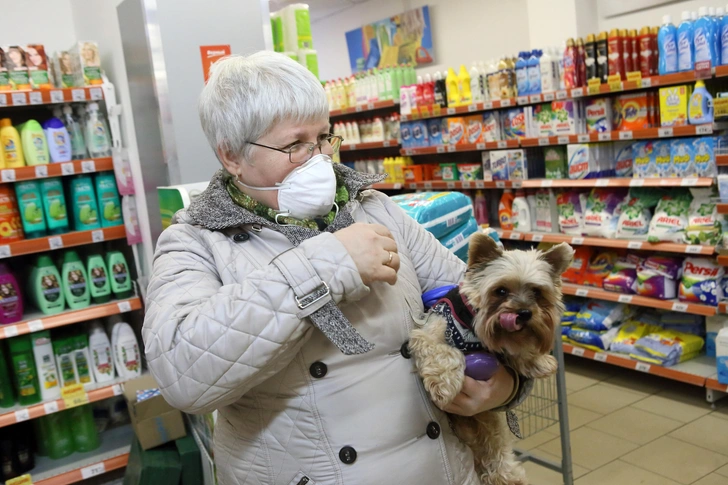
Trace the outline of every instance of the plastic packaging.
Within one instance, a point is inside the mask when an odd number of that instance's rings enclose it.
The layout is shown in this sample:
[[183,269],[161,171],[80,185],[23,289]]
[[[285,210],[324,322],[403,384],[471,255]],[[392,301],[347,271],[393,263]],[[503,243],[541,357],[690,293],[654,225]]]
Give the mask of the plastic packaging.
[[694,69],[694,57],[693,34],[693,28],[689,11],[683,11],[681,15],[681,22],[677,29],[678,71],[689,71]]
[[84,405],[72,408],[67,412],[69,421],[73,423],[73,433],[74,451],[81,453],[89,452],[96,449],[100,446],[100,442],[93,416],[91,405]]
[[92,384],[95,382],[89,350],[88,337],[84,334],[79,334],[72,337],[71,339],[73,347],[73,359],[80,384]]
[[49,256],[44,254],[38,257],[35,261],[31,269],[31,274],[28,286],[28,291],[34,306],[47,316],[61,312],[65,307],[65,300],[61,284],[61,278],[57,269]]
[[479,231],[479,227],[474,217],[471,217],[464,223],[438,239],[441,243],[463,261],[467,261],[468,255],[469,241],[471,236]]
[[6,243],[18,241],[24,238],[22,223],[14,191],[10,184],[0,185],[0,243]]
[[77,231],[98,229],[102,226],[99,218],[97,201],[92,180],[90,176],[86,175],[78,175],[70,181],[70,188],[71,206],[73,209],[73,228]]
[[99,112],[97,103],[92,102],[87,104],[87,117],[85,125],[85,138],[89,155],[94,158],[108,157],[111,156],[111,142],[108,127],[105,120]]
[[61,390],[59,378],[52,346],[50,332],[46,331],[36,332],[31,335],[34,356],[36,368],[38,372],[39,385],[42,399],[46,401],[57,399],[61,396]]
[[593,300],[584,305],[577,315],[575,325],[581,328],[598,331],[603,331],[608,330],[622,322],[628,314],[626,305],[612,302]]
[[47,227],[43,214],[43,206],[40,187],[38,182],[34,180],[15,183],[15,190],[24,231],[26,238],[36,238],[46,236]]
[[31,340],[30,335],[25,335],[8,339],[8,346],[12,371],[14,378],[15,388],[18,399],[18,403],[23,406],[27,406],[41,401],[41,397],[37,375],[38,376],[33,355]]
[[611,239],[615,236],[617,229],[617,225],[621,211],[620,207],[625,197],[624,193],[606,189],[601,189],[595,188],[590,193],[587,199],[584,217],[584,226],[583,231],[585,235],[601,237]]
[[124,322],[117,322],[112,329],[111,346],[115,361],[115,367],[119,376],[125,379],[129,379],[137,377],[141,374],[141,356],[139,346],[133,330],[129,324]]
[[672,22],[670,15],[664,15],[661,26],[658,33],[659,70],[659,74],[663,75],[677,72],[678,65],[677,38],[677,31]]
[[25,162],[27,166],[41,165],[50,163],[50,159],[47,142],[41,125],[35,120],[28,120],[18,126],[22,143]]
[[690,98],[688,109],[688,117],[690,124],[696,124],[713,123],[713,99],[702,80],[698,80],[695,85],[693,92]]
[[514,195],[510,189],[505,189],[499,203],[498,210],[498,216],[500,224],[500,228],[503,230],[514,230],[513,217],[513,206]]
[[100,218],[102,227],[110,227],[122,225],[123,223],[121,203],[118,192],[114,175],[110,172],[102,172],[95,175],[95,185],[98,201]]
[[716,263],[715,261],[707,258],[699,258],[687,257],[683,263],[683,275],[680,283],[678,296],[681,301],[717,306],[719,301],[723,298],[723,294],[720,282],[724,275],[724,268]]
[[111,343],[102,325],[98,322],[93,322],[90,327],[89,341],[89,345],[91,356],[91,366],[95,380],[99,383],[107,382],[113,380],[115,375],[114,366],[114,360],[112,354]]
[[0,163],[0,168],[19,168],[25,166],[25,160],[20,135],[17,129],[13,126],[9,118],[4,118],[0,120],[0,140],[2,144],[2,163]]
[[708,61],[715,67],[715,45],[713,41],[713,27],[711,18],[709,17],[707,7],[699,7],[699,19],[693,25],[693,41],[695,57],[695,62]]
[[637,285],[636,292],[641,295],[659,299],[670,299],[675,298],[677,291],[677,285],[681,272],[681,260],[674,258],[659,256],[650,256],[643,261],[638,268],[637,275]]
[[106,255],[106,267],[112,278],[110,281],[112,291],[115,297],[119,299],[128,298],[133,295],[133,290],[131,278],[126,260],[123,254],[119,251],[109,251]]
[[713,246],[717,245],[722,239],[722,226],[718,212],[714,194],[711,188],[703,188],[701,189],[689,189],[693,197],[689,207],[688,222],[685,233],[687,243],[691,244]]
[[8,324],[17,322],[23,319],[24,304],[23,299],[17,279],[9,269],[6,264],[0,262],[0,324]]
[[79,309],[87,307],[90,303],[90,294],[88,286],[88,279],[85,268],[77,252],[73,250],[69,250],[64,253],[61,273],[62,277],[64,296],[67,303],[70,309]]
[[574,191],[564,191],[557,198],[560,231],[565,234],[582,236],[584,224],[583,216],[587,195]]
[[62,234],[69,231],[69,224],[65,200],[63,185],[60,178],[43,179],[40,183],[40,189],[42,196],[42,203],[48,228],[49,234]]
[[80,160],[87,157],[87,152],[82,127],[73,116],[73,112],[70,105],[64,105],[62,111],[64,124],[69,134],[72,152],[72,158],[75,160]]
[[73,354],[74,350],[74,344],[72,338],[66,337],[57,338],[53,339],[52,343],[61,387],[79,383],[78,374],[74,362]]
[[526,199],[525,194],[522,190],[517,190],[514,198],[512,202],[512,223],[514,231],[525,232],[532,232],[530,208]]
[[459,192],[421,192],[423,193],[406,194],[394,196],[392,200],[398,205],[411,217],[436,237],[441,237],[451,230],[469,219],[472,215],[472,205],[468,196]]
[[679,194],[676,196],[666,196],[661,199],[657,206],[653,217],[650,223],[648,235],[648,241],[653,243],[663,241],[678,243],[685,243],[685,232],[688,222],[688,213],[690,201],[686,194]]

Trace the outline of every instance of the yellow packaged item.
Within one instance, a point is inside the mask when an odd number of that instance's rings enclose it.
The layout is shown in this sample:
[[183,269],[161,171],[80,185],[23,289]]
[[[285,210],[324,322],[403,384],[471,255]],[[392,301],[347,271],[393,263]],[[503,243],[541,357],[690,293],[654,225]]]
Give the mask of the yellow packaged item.
[[684,126],[688,125],[688,105],[691,94],[691,87],[686,85],[659,88],[660,104],[660,112],[661,126]]

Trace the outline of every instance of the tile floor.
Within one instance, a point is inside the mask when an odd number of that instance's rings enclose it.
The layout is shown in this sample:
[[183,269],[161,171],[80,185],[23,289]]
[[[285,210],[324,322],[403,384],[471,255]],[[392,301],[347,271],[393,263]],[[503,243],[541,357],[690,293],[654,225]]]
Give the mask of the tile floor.
[[[566,372],[573,466],[575,485],[728,485],[728,396],[717,403],[715,410],[705,401],[705,389],[567,355]],[[516,446],[543,458],[559,462],[561,454],[560,431],[558,425],[553,425],[519,442]],[[525,463],[531,485],[563,485],[561,475],[533,463]]]

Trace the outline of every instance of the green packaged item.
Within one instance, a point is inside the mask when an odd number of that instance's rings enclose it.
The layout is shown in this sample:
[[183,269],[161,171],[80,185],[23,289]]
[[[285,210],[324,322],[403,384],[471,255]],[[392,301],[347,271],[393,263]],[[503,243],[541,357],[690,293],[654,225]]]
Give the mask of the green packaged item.
[[36,437],[37,452],[41,456],[47,456],[52,459],[60,459],[73,453],[74,449],[72,434],[73,425],[68,419],[70,415],[68,412],[57,412],[37,418],[33,421]]
[[123,485],[179,485],[182,474],[182,465],[179,454],[174,444],[170,443],[148,450],[144,451],[136,437],[134,436],[124,478]]
[[15,402],[12,383],[11,384],[10,375],[6,363],[5,355],[3,355],[3,346],[0,344],[0,408],[6,408],[14,406]]
[[121,211],[121,204],[114,174],[113,172],[104,172],[96,175],[95,179],[97,199],[98,199],[99,212],[102,227],[110,227],[122,225],[123,221]]
[[84,334],[80,334],[73,337],[72,338],[74,350],[73,351],[73,358],[79,380],[81,384],[93,383],[94,379],[91,368],[88,337]]
[[176,440],[175,443],[179,456],[181,462],[182,470],[180,485],[195,485],[203,483],[202,469],[201,464],[202,457],[199,449],[193,437],[189,433],[186,437]]
[[47,227],[43,212],[43,206],[40,185],[37,181],[29,181],[19,182],[15,184],[16,200],[17,200],[25,237],[29,239],[46,236]]
[[458,164],[457,166],[459,174],[459,181],[470,181],[483,180],[483,168],[482,164]]
[[99,304],[108,302],[111,297],[111,285],[109,276],[104,259],[101,255],[97,254],[88,255],[86,267],[89,284],[89,289],[93,303]]
[[41,312],[47,315],[57,314],[63,311],[65,307],[65,298],[62,288],[60,275],[56,267],[48,255],[40,255],[31,268],[29,285],[28,287],[32,302]]
[[106,256],[106,266],[111,276],[111,289],[117,299],[130,298],[133,294],[131,279],[126,261],[123,254],[118,251],[109,251]]
[[566,151],[565,147],[559,146],[554,147],[548,147],[544,149],[545,175],[547,179],[564,179],[568,178],[567,163]]
[[52,343],[59,375],[60,379],[61,387],[78,383],[78,377],[73,358],[74,344],[70,337],[64,337],[58,338],[54,337]]
[[88,286],[88,280],[85,268],[77,252],[73,250],[69,250],[64,253],[61,272],[63,289],[66,302],[71,309],[81,309],[87,307],[90,303],[90,292]]
[[35,362],[30,335],[24,335],[9,339],[8,343],[11,358],[14,381],[19,404],[25,406],[37,403],[41,401],[41,397]]
[[74,407],[67,411],[69,421],[73,424],[72,429],[74,448],[75,452],[87,452],[95,450],[100,446],[100,442],[97,429],[94,421],[92,409],[90,404]]
[[442,172],[442,181],[458,181],[459,177],[458,165],[455,163],[441,163],[440,168]]
[[62,234],[69,231],[69,223],[67,215],[63,185],[60,178],[49,178],[40,182],[40,186],[42,198],[43,206],[49,231],[52,234]]

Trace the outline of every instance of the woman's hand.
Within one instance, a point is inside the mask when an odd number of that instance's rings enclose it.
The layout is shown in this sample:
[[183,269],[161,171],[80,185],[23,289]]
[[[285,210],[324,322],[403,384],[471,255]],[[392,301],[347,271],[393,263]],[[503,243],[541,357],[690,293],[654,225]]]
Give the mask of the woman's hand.
[[335,232],[334,236],[341,242],[355,263],[364,284],[368,285],[376,281],[384,281],[393,286],[396,282],[400,261],[395,240],[389,230],[382,225],[357,223]]
[[465,376],[461,392],[454,398],[453,402],[444,408],[443,411],[464,416],[473,416],[486,411],[502,406],[513,393],[515,383],[512,375],[502,364],[496,373],[487,381],[479,381]]

